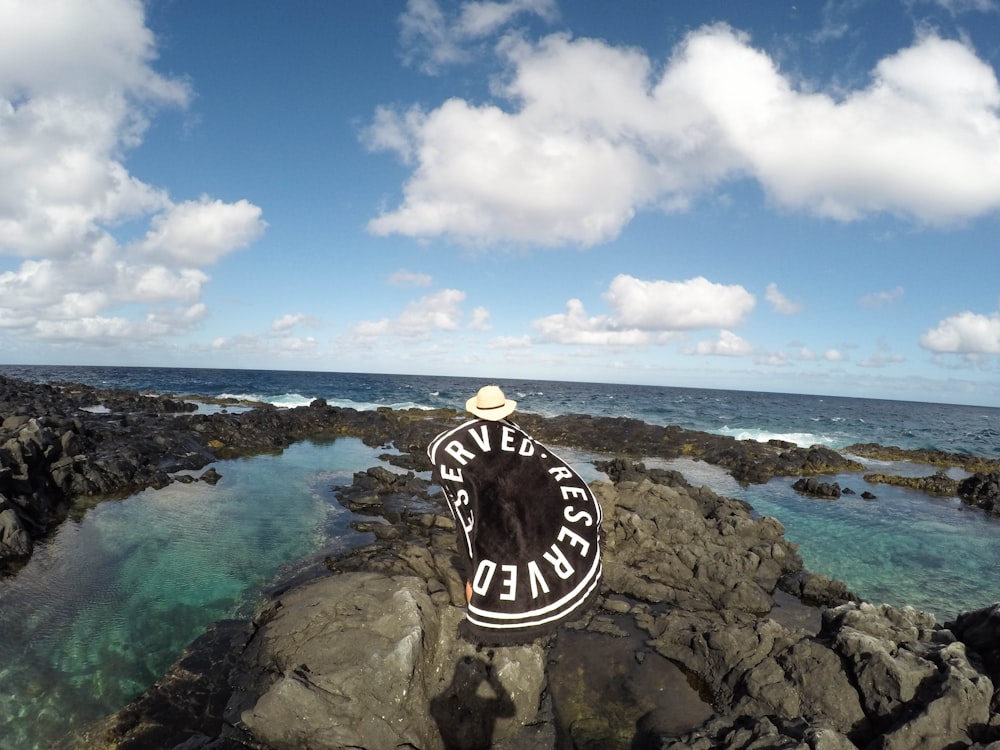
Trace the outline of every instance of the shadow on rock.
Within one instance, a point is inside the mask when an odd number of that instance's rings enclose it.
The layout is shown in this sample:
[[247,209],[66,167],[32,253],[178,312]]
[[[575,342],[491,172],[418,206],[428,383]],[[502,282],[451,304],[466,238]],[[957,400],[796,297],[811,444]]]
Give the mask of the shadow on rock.
[[446,750],[485,750],[492,747],[494,730],[497,719],[514,716],[515,706],[510,695],[500,682],[491,665],[481,658],[466,656],[457,661],[452,680],[442,693],[432,699],[429,707],[440,732]]

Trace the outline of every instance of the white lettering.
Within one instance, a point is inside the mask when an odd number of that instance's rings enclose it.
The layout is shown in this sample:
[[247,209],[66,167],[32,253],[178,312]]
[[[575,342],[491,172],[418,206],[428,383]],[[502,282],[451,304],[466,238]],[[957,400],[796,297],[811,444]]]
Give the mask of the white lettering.
[[474,428],[470,428],[468,433],[475,441],[481,450],[485,452],[490,452],[490,444],[489,433],[486,425],[481,425],[478,431]]
[[557,481],[560,481],[571,478],[575,475],[567,467],[557,466],[550,469],[549,472]]
[[487,593],[497,566],[495,562],[485,559],[480,562],[480,564],[477,569],[475,577],[472,583],[472,587],[475,592],[481,596]]
[[501,449],[508,452],[515,452],[514,437],[514,433],[513,429],[507,426],[503,426],[501,432],[502,437],[501,442]]
[[576,486],[562,486],[561,491],[563,499],[568,501],[573,499],[588,500],[587,494],[584,488]]
[[499,595],[500,600],[512,601],[516,600],[517,565],[502,565],[500,570],[508,576],[501,581],[506,590]]
[[582,510],[574,512],[573,506],[566,506],[564,510],[564,516],[565,520],[571,523],[575,523],[583,520],[585,526],[589,527],[593,525],[593,518],[589,512]]
[[589,542],[565,526],[562,526],[557,537],[558,541],[563,541],[568,537],[570,546],[580,547],[580,556],[586,557],[590,546]]
[[532,598],[537,599],[539,595],[539,587],[543,593],[549,593],[550,589],[541,573],[538,564],[535,560],[530,560],[527,565],[531,590]]
[[553,567],[557,575],[564,580],[572,576],[574,569],[569,562],[559,547],[554,542],[551,547],[551,552],[547,552],[543,554],[544,559],[548,561]]
[[475,454],[469,451],[457,440],[453,440],[445,446],[445,451],[453,457],[459,463],[464,466],[470,459],[475,458]]
[[534,445],[530,439],[526,438],[522,441],[519,451],[519,455],[524,456],[530,456],[534,454]]
[[453,469],[442,463],[440,467],[440,472],[442,479],[458,482],[463,482],[462,472],[461,469]]

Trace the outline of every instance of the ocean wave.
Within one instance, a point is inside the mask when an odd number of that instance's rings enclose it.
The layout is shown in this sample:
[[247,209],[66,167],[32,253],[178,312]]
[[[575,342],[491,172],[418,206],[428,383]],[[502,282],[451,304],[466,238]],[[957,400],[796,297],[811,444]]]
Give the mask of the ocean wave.
[[805,432],[779,432],[753,428],[731,428],[727,426],[719,430],[719,434],[730,436],[738,440],[749,440],[764,443],[774,440],[779,440],[795,444],[801,447],[807,447],[815,445],[833,446],[837,441],[830,437],[820,434]]
[[[238,400],[242,402],[265,403],[281,408],[292,408],[310,405],[317,397],[308,397],[296,392],[278,394],[244,393],[226,393],[219,394],[214,398]],[[405,401],[390,403],[380,403],[354,400],[347,398],[340,399],[326,398],[327,405],[336,407],[353,409],[359,411],[372,411],[382,408],[390,408],[394,410],[418,409],[425,410],[430,410],[436,407],[412,401]]]

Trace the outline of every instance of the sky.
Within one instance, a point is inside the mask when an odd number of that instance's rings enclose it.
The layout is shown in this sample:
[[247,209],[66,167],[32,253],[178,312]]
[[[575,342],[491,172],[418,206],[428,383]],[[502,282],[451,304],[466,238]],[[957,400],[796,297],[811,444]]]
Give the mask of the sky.
[[868,0],[773,2],[615,0],[379,1],[293,0],[0,0],[0,359],[1,363],[243,368],[568,380],[803,393],[1000,406],[1000,0]]

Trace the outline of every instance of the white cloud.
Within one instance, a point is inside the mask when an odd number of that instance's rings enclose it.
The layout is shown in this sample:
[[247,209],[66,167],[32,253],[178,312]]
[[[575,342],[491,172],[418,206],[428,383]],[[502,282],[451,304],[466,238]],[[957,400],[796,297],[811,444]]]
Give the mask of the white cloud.
[[924,332],[919,340],[921,346],[931,351],[940,353],[977,354],[1000,354],[1000,314],[985,315],[964,311],[943,320],[935,327]]
[[281,351],[286,352],[290,352],[299,354],[315,352],[318,348],[318,341],[313,337],[286,337],[279,340],[276,347]]
[[700,276],[683,282],[661,281],[644,281],[622,273],[614,278],[604,298],[617,314],[618,325],[653,331],[673,331],[713,327],[727,327],[741,324],[755,305],[754,296],[738,285],[729,286],[713,283]]
[[937,5],[948,11],[953,15],[958,15],[970,12],[999,12],[1000,8],[994,0],[931,0],[933,4]]
[[364,321],[354,326],[354,335],[363,339],[390,335],[418,340],[429,338],[435,331],[453,331],[459,328],[463,314],[461,304],[466,298],[466,292],[453,289],[445,289],[425,296],[408,304],[401,314],[394,319],[384,318],[378,321]]
[[487,308],[481,306],[475,308],[472,313],[472,319],[469,324],[469,328],[476,330],[487,331],[493,329],[490,321],[491,313]]
[[275,333],[281,333],[289,331],[299,324],[308,319],[308,316],[302,313],[298,313],[292,314],[290,313],[272,321],[271,326],[271,331]]
[[[207,198],[175,204],[165,190],[146,184],[124,166],[128,150],[140,145],[151,118],[162,107],[185,107],[193,95],[186,81],[158,74],[152,67],[156,56],[155,39],[145,23],[141,0],[11,0],[0,4],[0,187],[0,254],[22,258],[20,265],[0,274],[0,325],[23,336],[105,342],[128,338],[139,340],[186,332],[208,314],[199,300],[209,278],[200,268],[257,238],[263,230],[260,209],[244,200],[229,204]],[[131,232],[149,222],[146,239],[124,247],[114,233],[127,221]]]
[[555,314],[536,320],[532,324],[539,332],[540,339],[544,341],[565,344],[624,346],[641,345],[649,343],[652,339],[649,333],[634,328],[626,329],[618,328],[616,322],[607,316],[588,316],[582,302],[577,299],[571,299],[566,303],[566,313]]
[[404,59],[407,63],[418,65],[425,73],[436,74],[444,67],[467,61],[469,57],[468,46],[497,33],[520,15],[528,14],[551,20],[556,16],[556,0],[488,0],[461,3],[456,14],[448,14],[436,0],[408,0],[406,9],[399,19]]
[[733,356],[747,356],[753,352],[753,347],[746,341],[730,331],[722,330],[716,340],[698,342],[691,353],[702,355]]
[[682,331],[703,328],[740,325],[755,305],[754,297],[740,286],[727,286],[713,283],[701,277],[681,282],[643,280],[621,273],[614,278],[603,297],[613,311],[612,315],[589,316],[580,300],[572,299],[567,302],[565,313],[551,315],[532,322],[542,340],[559,343],[619,346],[638,345],[675,340]]
[[765,290],[765,297],[767,301],[771,303],[775,312],[786,315],[792,315],[801,311],[802,307],[801,305],[790,300],[781,292],[776,283],[770,283]]
[[508,242],[544,245],[591,245],[615,238],[638,211],[658,207],[680,211],[706,191],[749,176],[781,207],[848,222],[885,212],[928,225],[956,222],[1000,210],[1000,85],[992,68],[963,43],[928,34],[877,64],[866,88],[831,95],[797,83],[743,35],[722,24],[692,31],[660,72],[641,51],[555,33],[534,43],[511,35],[498,48],[511,72],[496,92],[508,102],[476,104],[453,97],[431,111],[380,109],[367,135],[369,147],[395,152],[414,165],[399,206],[371,220],[368,228],[377,235],[396,233],[418,237],[445,236],[469,243]]
[[136,252],[163,260],[172,264],[196,266],[213,264],[229,252],[246,246],[257,240],[263,234],[266,224],[261,218],[262,210],[244,199],[230,204],[203,196],[197,201],[184,201],[153,217],[150,232],[135,246]]

